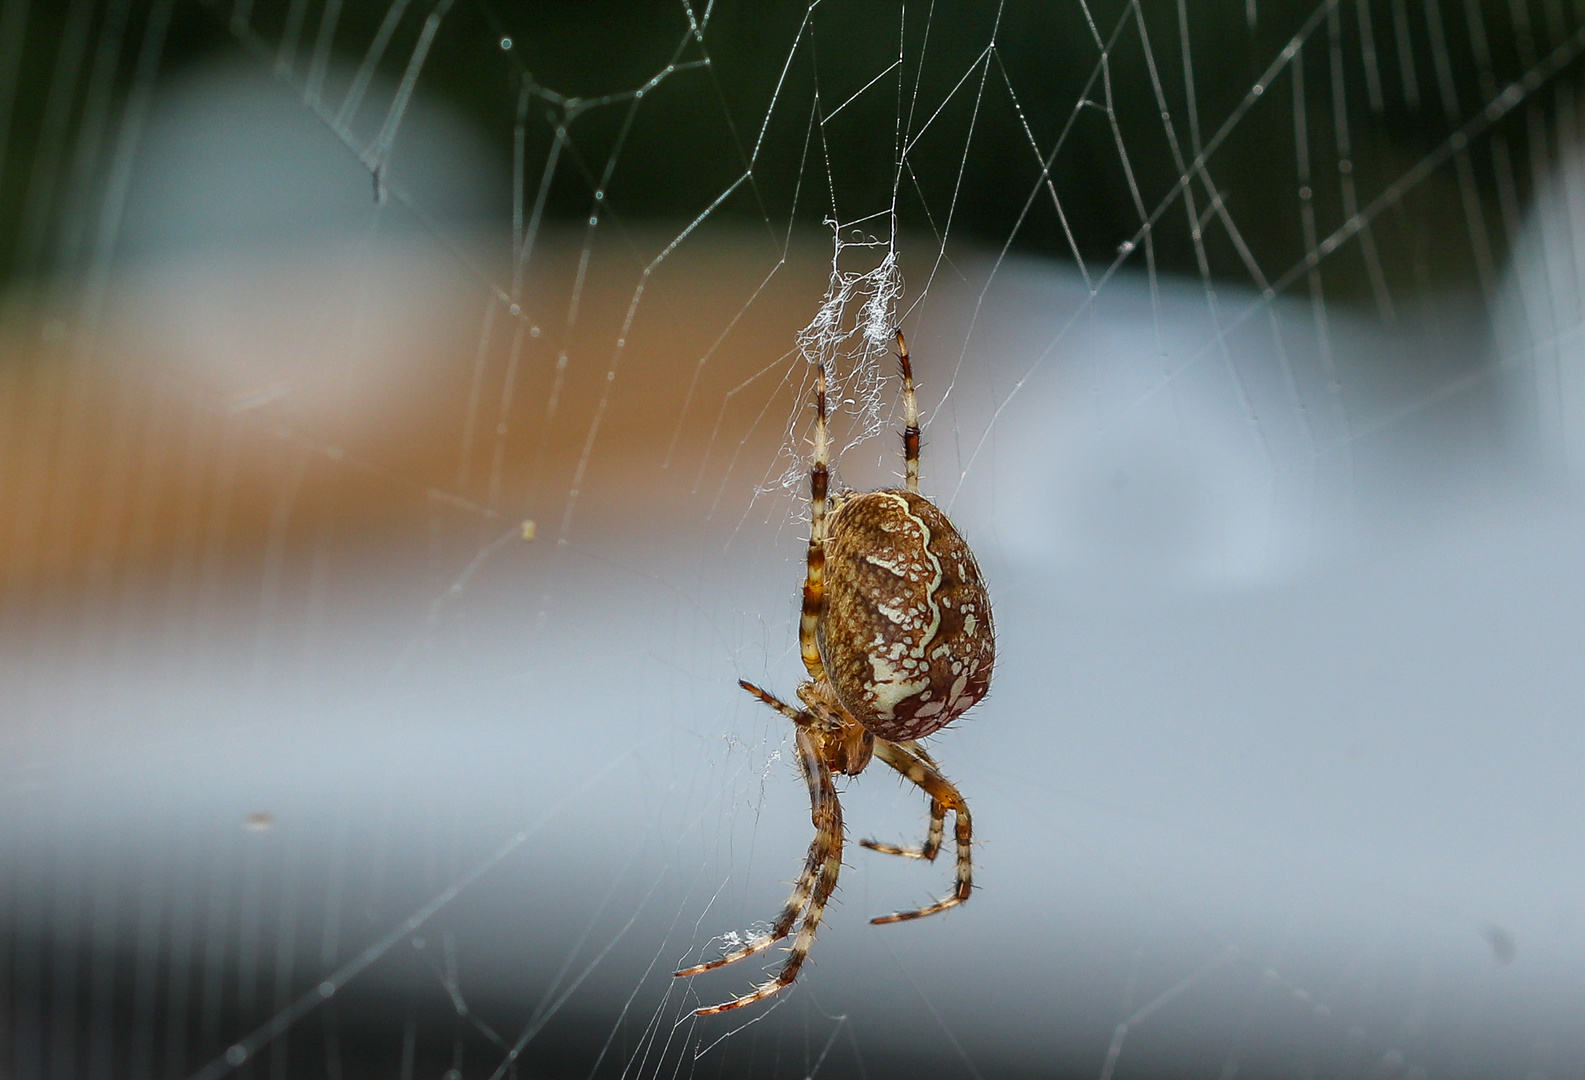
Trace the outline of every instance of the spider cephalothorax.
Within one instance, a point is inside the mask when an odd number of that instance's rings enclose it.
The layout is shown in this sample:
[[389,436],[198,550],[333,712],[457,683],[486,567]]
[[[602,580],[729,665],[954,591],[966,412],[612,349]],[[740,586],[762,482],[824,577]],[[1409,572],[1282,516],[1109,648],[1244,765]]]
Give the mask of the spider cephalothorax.
[[944,514],[918,491],[919,428],[910,361],[903,334],[896,332],[903,385],[905,488],[830,498],[825,368],[817,367],[808,555],[800,634],[802,654],[810,679],[798,687],[799,710],[746,681],[743,688],[793,721],[800,767],[809,785],[815,837],[791,896],[770,930],[719,959],[675,973],[686,977],[752,956],[799,929],[785,961],[773,979],[723,1004],[697,1010],[702,1014],[727,1011],[767,997],[793,982],[807,954],[840,871],[844,827],[832,774],[857,775],[877,756],[927,793],[930,800],[930,828],[923,846],[905,849],[864,839],[865,848],[933,861],[941,846],[946,812],[953,812],[957,857],[955,889],[948,897],[922,908],[875,918],[877,924],[919,918],[964,902],[972,892],[971,827],[967,804],[917,741],[953,722],[987,694],[994,661],[994,634],[988,595],[971,551]]

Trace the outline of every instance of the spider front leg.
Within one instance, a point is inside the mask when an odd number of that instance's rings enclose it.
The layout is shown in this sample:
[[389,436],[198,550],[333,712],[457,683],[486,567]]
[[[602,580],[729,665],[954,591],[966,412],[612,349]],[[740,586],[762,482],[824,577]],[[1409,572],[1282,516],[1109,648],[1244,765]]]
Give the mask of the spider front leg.
[[809,784],[812,821],[816,830],[803,870],[780,916],[767,934],[717,960],[675,972],[676,976],[690,976],[730,964],[764,950],[790,933],[801,912],[804,917],[785,961],[774,977],[747,993],[722,1003],[696,1010],[696,1015],[710,1015],[735,1009],[766,998],[793,982],[811,948],[826,905],[835,888],[840,870],[843,841],[841,810],[831,773],[808,714],[793,709],[751,683],[741,682],[743,688],[798,723],[796,738],[801,768]]
[[[894,913],[871,919],[872,924],[882,924],[910,920],[934,914],[967,901],[972,891],[972,825],[966,802],[953,784],[945,778],[925,753],[916,746],[875,739],[874,754],[927,793],[932,801],[932,834],[938,846],[945,815],[937,816],[941,811],[950,810],[955,817],[956,879],[954,892],[946,898],[919,909]],[[888,849],[877,845],[866,844],[883,851]]]
[[[674,972],[675,977],[690,976],[731,964],[765,950],[790,934],[798,916],[807,905],[817,875],[823,865],[825,854],[818,834],[811,844],[805,865],[783,910],[766,934],[752,940],[747,944],[715,960]],[[808,719],[803,713],[788,706],[772,695],[753,684],[740,680],[739,685],[764,703],[781,712],[796,724],[801,726],[808,724]]]

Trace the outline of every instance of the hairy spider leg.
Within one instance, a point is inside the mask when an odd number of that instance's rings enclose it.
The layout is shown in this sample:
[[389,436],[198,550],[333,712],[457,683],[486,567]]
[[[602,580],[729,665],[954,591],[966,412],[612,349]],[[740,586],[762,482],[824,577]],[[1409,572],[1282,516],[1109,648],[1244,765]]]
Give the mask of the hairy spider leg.
[[[811,948],[826,905],[836,886],[841,864],[843,829],[840,805],[817,728],[806,723],[795,729],[800,764],[808,782],[811,801],[811,815],[816,831],[808,861],[784,913],[802,908],[807,894],[807,910],[785,961],[774,977],[745,994],[722,1003],[696,1010],[696,1015],[712,1015],[748,1005],[770,996],[794,981]],[[685,975],[719,966],[742,957],[735,956],[676,974]],[[811,888],[806,884],[818,865],[819,870]],[[756,695],[774,702],[768,694],[753,688]]]
[[931,798],[929,825],[926,838],[922,845],[905,847],[890,844],[871,838],[860,839],[859,843],[862,847],[885,854],[933,861],[938,854],[944,838],[945,805]]
[[[861,839],[860,844],[865,848],[887,854],[933,861],[939,852],[943,839],[946,808],[939,800],[929,798],[929,826],[925,842],[920,847],[903,847],[889,844],[872,839]],[[914,753],[928,765],[938,768],[935,762],[917,741],[906,741],[895,744]]]
[[920,427],[910,358],[903,332],[898,328],[896,335],[903,386],[903,406],[905,425],[903,436],[905,460],[905,485],[908,492],[917,493],[919,482]]
[[794,708],[760,687],[745,680],[739,680],[739,686],[763,703],[778,711],[799,726],[805,726],[811,723],[811,716],[807,711]]
[[953,784],[947,780],[928,758],[919,751],[902,744],[875,739],[874,754],[923,790],[932,800],[932,808],[939,804],[954,814],[956,857],[956,888],[952,895],[917,910],[897,912],[871,919],[872,924],[882,924],[910,920],[934,914],[964,902],[972,892],[971,818],[965,800]]
[[827,500],[829,480],[829,454],[827,424],[827,383],[824,361],[817,364],[816,404],[817,415],[813,437],[813,459],[810,471],[811,503],[806,582],[804,586],[800,627],[800,639],[802,658],[811,679],[818,683],[826,680],[826,672],[818,649],[817,628],[824,609],[825,597],[824,579]]
[[[809,901],[817,874],[823,865],[825,854],[818,833],[811,843],[805,865],[784,908],[767,933],[752,940],[747,944],[715,960],[674,972],[675,977],[687,977],[731,964],[763,951],[789,935],[798,917]],[[756,685],[740,680],[739,685],[746,691],[792,720],[801,729],[811,723],[808,714],[789,706]]]

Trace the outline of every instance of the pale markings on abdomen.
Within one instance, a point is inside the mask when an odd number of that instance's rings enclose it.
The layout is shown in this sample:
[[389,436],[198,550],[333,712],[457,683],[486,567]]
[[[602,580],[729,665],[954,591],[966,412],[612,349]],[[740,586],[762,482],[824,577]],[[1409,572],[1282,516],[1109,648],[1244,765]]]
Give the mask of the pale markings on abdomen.
[[[871,685],[877,715],[886,718],[894,717],[896,704],[929,688],[928,666],[923,677],[909,679],[904,669],[893,663],[892,658],[870,651],[869,658],[873,674]],[[940,630],[941,615],[936,593],[941,583],[943,574],[940,562],[929,546],[932,538],[929,525],[911,510],[907,501],[901,495],[885,492],[880,494],[897,502],[906,516],[918,526],[921,534],[921,549],[933,572],[933,576],[925,587],[924,597],[930,618],[917,647],[908,650],[908,656],[923,661],[928,645]],[[897,572],[893,567],[873,556],[865,556],[873,564]]]
[[864,558],[866,562],[886,570],[898,577],[907,579],[915,568],[906,563],[901,563],[871,554],[866,554]]

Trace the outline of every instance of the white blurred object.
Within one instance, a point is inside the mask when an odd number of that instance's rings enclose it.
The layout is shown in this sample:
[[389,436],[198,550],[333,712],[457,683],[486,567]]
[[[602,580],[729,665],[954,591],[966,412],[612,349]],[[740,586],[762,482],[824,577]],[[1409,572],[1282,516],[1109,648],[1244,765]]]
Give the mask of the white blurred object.
[[1560,470],[1577,481],[1585,480],[1585,143],[1559,132],[1557,157],[1550,175],[1538,181],[1526,222],[1515,242],[1501,288],[1494,330],[1503,377],[1501,381],[1508,422],[1518,441],[1550,470]]
[[[362,238],[376,221],[382,231],[418,226],[400,207],[378,199],[370,172],[357,151],[371,141],[385,119],[394,88],[379,81],[371,83],[354,114],[346,119],[344,143],[319,112],[336,113],[342,94],[330,93],[317,111],[290,84],[260,78],[253,64],[206,66],[171,86],[157,101],[139,157],[118,243],[123,253],[168,254],[206,247],[341,242]],[[388,188],[400,190],[433,219],[450,225],[487,215],[505,188],[497,166],[464,117],[420,92],[414,94],[401,120],[381,177]],[[333,69],[328,81],[338,88],[353,75]]]
[[[1200,282],[1119,275],[1092,300],[1076,274],[1032,262],[1010,265],[980,315],[971,354],[1003,360],[996,385],[1016,382],[994,427],[994,507],[986,507],[1006,553],[1022,562],[1127,589],[1244,587],[1290,577],[1355,547],[1362,529],[1407,519],[1449,486],[1465,486],[1490,462],[1491,441],[1470,422],[1486,405],[1478,393],[1447,394],[1460,372],[1486,363],[1482,335],[1456,333],[1457,321],[1432,312],[1411,313],[1395,325],[1341,304],[1329,305],[1323,326],[1309,303],[1280,297],[1263,305],[1257,293],[1218,285],[1214,301]],[[1439,322],[1449,331],[1437,339],[1420,333],[1420,325]],[[968,477],[961,494],[972,502],[975,479]]]
[[1088,572],[1174,582],[1255,580],[1280,570],[1298,554],[1291,548],[1273,550],[1275,533],[1292,530],[1292,523],[1279,520],[1277,477],[1234,400],[1215,400],[1204,393],[1200,370],[1125,404],[1120,385],[1161,379],[1155,348],[1138,327],[1123,321],[1101,328],[1099,391],[1054,401],[1046,425],[1024,427],[1013,437],[1035,468],[1020,471],[1011,481],[1022,486],[1026,497],[1004,500],[1001,507],[1009,545],[1034,558],[1050,557]]
[[[381,407],[438,355],[466,348],[477,284],[397,196],[378,199],[369,170],[356,154],[383,120],[392,89],[374,83],[347,124],[345,144],[290,85],[258,78],[253,67],[220,66],[191,75],[166,94],[155,109],[128,202],[120,251],[140,272],[125,313],[141,342],[140,353],[181,367],[180,381],[204,387],[231,413],[284,400],[297,413],[377,420]],[[450,234],[465,233],[502,205],[499,171],[463,118],[417,94],[405,113],[381,182],[411,199]],[[332,85],[347,81],[349,73],[332,71]]]

